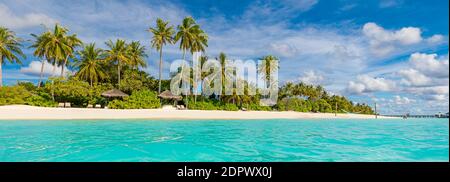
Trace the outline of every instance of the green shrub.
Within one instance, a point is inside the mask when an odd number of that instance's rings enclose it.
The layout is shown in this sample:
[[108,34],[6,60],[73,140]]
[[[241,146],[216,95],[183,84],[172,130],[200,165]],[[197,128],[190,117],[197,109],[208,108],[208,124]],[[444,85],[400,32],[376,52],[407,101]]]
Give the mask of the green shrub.
[[230,111],[237,111],[240,109],[234,104],[227,103],[221,106],[221,110]]
[[20,86],[24,87],[26,90],[31,91],[35,91],[37,87],[31,82],[27,82],[23,81],[22,82],[18,82],[17,85]]
[[110,101],[108,104],[108,108],[115,109],[126,109],[125,103],[127,102],[120,100],[112,100],[114,101]]
[[25,88],[26,87],[15,85],[17,86],[8,86],[0,87],[0,105],[5,105],[20,104],[24,104],[26,103],[26,99],[32,95],[32,93]]
[[111,101],[108,105],[108,108],[115,109],[150,109],[159,108],[160,106],[160,102],[155,92],[147,90],[142,90],[140,91],[135,91],[131,96],[127,97],[126,97],[122,100],[115,100]]
[[323,99],[319,99],[316,103],[317,103],[318,111],[324,113],[329,113],[333,112],[332,106],[328,103],[327,102],[327,101]]
[[34,95],[30,97],[28,97],[26,102],[28,105],[44,107],[53,107],[57,106],[57,103],[51,100],[52,99],[44,96],[38,95]]
[[253,104],[248,104],[246,107],[247,110],[260,111],[272,111],[272,107],[268,106],[262,106],[255,103],[251,103]]
[[106,99],[101,96],[101,93],[114,87],[110,84],[95,84],[91,87],[88,82],[82,81],[75,77],[69,79],[53,78],[46,83],[43,89],[46,92],[51,95],[53,94],[54,98],[56,102],[68,102],[72,103],[72,106],[79,107],[85,107],[89,104],[100,104],[104,105],[106,103]]
[[218,107],[212,102],[208,102],[200,101],[202,102],[196,101],[198,102],[189,102],[188,107],[189,109],[196,110],[218,110]]

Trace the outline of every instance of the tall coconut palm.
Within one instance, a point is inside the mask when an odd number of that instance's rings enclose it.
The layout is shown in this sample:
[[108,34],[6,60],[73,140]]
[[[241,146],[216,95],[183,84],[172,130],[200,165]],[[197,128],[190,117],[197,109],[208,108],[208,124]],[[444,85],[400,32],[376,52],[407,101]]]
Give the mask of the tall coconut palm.
[[[208,56],[201,56],[200,59],[200,67],[204,67],[203,66],[208,60]],[[203,93],[203,83],[204,77],[205,79],[207,75],[210,75],[208,74],[202,74],[202,70],[200,75],[201,79],[201,89]]]
[[138,69],[138,67],[143,67],[143,68],[147,67],[147,63],[145,59],[147,57],[148,57],[146,53],[145,52],[145,47],[141,45],[139,41],[133,41],[129,44],[128,48],[128,52],[130,60],[130,64],[133,68]]
[[270,80],[271,74],[275,71],[279,69],[279,64],[277,64],[278,58],[274,57],[276,56],[269,55],[267,56],[263,56],[265,57],[261,58],[262,62],[262,64],[258,66],[258,72],[264,74],[267,86],[270,84]]
[[40,35],[30,34],[36,39],[35,42],[29,47],[34,48],[35,48],[33,55],[41,59],[41,66],[40,75],[38,83],[38,89],[41,85],[43,75],[43,71],[45,62],[43,61],[47,61],[50,60],[50,56],[48,53],[49,49],[47,48],[46,47],[45,42],[48,41],[48,40],[50,36],[50,32],[48,31],[46,32],[45,32]]
[[174,42],[173,36],[174,32],[173,26],[169,26],[168,23],[159,18],[158,18],[156,22],[156,27],[152,27],[147,30],[153,34],[153,36],[151,42],[153,48],[156,48],[159,52],[160,56],[159,67],[159,82],[158,93],[161,93],[161,84],[162,68],[163,64],[162,60],[163,46],[167,44],[167,43],[171,44],[175,43]]
[[[208,36],[197,24],[194,29],[194,34],[195,36],[193,40],[192,41],[191,49],[190,50],[192,54],[195,52],[205,52],[205,49],[208,45]],[[193,86],[196,90],[197,88],[197,83],[195,80],[193,83]],[[196,103],[197,97],[197,95],[194,95],[194,100]]]
[[195,32],[194,33],[195,37],[192,42],[191,49],[191,53],[196,52],[205,52],[205,48],[208,47],[208,40],[209,38],[207,34],[199,27],[195,29],[194,28]]
[[19,56],[23,58],[25,58],[25,56],[22,51],[21,48],[21,39],[15,36],[14,32],[13,32],[6,28],[2,27],[0,27],[0,87],[4,86],[3,85],[2,78],[2,65],[7,62],[4,61],[8,60],[10,63],[14,63],[22,64],[19,58]]
[[128,53],[128,46],[124,40],[118,39],[114,42],[113,43],[110,39],[106,44],[109,48],[106,52],[107,58],[106,56],[105,60],[110,61],[117,64],[118,74],[118,86],[120,89],[121,71],[121,67],[130,64],[130,57]]
[[199,27],[195,22],[195,20],[191,17],[187,17],[183,19],[182,24],[177,26],[178,31],[174,37],[174,41],[176,42],[180,41],[180,46],[178,47],[182,50],[183,54],[183,61],[185,58],[186,51],[191,49],[193,42],[196,37],[196,33],[199,28]]
[[[61,61],[64,60],[71,50],[71,48],[66,38],[67,31],[69,30],[57,24],[56,24],[53,31],[49,30],[45,32],[38,36],[33,34],[32,35],[36,40],[31,47],[35,48],[34,55],[39,57],[44,58],[53,65],[53,76],[56,69],[56,64],[60,64]],[[40,87],[42,80],[44,65],[45,63],[43,59],[41,69],[40,77],[38,87]]]
[[70,51],[68,51],[65,59],[62,63],[61,61],[61,77],[64,77],[64,70],[66,65],[68,64],[69,58],[73,58],[75,53],[75,48],[82,45],[82,41],[79,39],[78,39],[76,34],[72,34],[74,35],[67,36],[66,39],[67,42],[69,47],[70,47]]
[[224,94],[225,96],[225,87],[229,80],[233,79],[233,70],[227,70],[226,68],[226,64],[228,64],[227,59],[227,57],[225,53],[221,52],[219,55],[218,60],[220,64],[221,68],[221,72],[220,79],[221,77],[222,90],[220,95],[219,96],[219,100],[221,100],[221,98]]
[[96,48],[94,43],[90,43],[92,44],[85,45],[82,50],[78,51],[77,54],[78,54],[80,58],[76,60],[75,66],[79,68],[79,70],[76,75],[78,77],[85,80],[89,81],[90,85],[93,86],[93,83],[97,83],[100,80],[104,79],[106,76],[105,72],[102,67],[101,62],[104,60],[105,56],[105,51],[99,48]]

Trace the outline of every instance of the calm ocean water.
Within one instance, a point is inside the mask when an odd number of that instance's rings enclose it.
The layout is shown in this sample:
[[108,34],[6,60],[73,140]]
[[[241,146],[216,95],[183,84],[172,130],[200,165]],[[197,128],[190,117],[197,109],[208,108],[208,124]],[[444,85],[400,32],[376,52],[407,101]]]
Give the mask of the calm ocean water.
[[449,119],[408,119],[406,120],[266,120],[262,121],[224,120],[175,121],[119,120],[114,121],[102,120],[29,121],[0,121],[0,161],[445,161],[449,162]]

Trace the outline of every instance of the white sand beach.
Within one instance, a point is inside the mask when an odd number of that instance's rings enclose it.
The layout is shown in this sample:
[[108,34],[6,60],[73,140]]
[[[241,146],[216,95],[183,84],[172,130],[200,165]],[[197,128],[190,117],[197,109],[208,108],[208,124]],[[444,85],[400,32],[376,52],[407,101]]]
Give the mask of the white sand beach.
[[[354,119],[374,119],[375,115],[349,114],[339,114],[336,116],[332,113],[312,113],[290,112],[262,111],[214,111],[192,110],[159,109],[129,109],[125,110],[107,109],[77,108],[54,108],[38,107],[22,105],[12,105],[8,106],[0,106],[0,120],[45,120],[74,119],[315,119],[333,119],[337,118]],[[380,119],[390,117],[385,117],[379,116]]]

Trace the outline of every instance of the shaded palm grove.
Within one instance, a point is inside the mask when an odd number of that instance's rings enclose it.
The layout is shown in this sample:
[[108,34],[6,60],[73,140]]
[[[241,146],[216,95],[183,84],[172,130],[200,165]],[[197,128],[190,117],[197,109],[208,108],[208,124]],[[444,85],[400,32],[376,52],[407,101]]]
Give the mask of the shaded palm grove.
[[[70,102],[73,106],[80,107],[99,104],[111,108],[126,109],[149,108],[158,108],[163,104],[170,104],[166,101],[161,101],[156,97],[161,92],[169,89],[170,80],[162,80],[163,69],[164,47],[171,44],[178,44],[183,60],[189,54],[196,52],[204,52],[208,46],[208,36],[195,21],[192,17],[186,17],[176,28],[168,22],[158,18],[154,27],[150,27],[148,31],[151,36],[150,43],[152,48],[158,52],[160,60],[156,60],[158,67],[158,79],[152,77],[142,69],[147,67],[147,50],[139,41],[113,40],[106,40],[105,45],[106,49],[102,49],[94,43],[84,43],[67,28],[57,24],[51,29],[47,30],[40,34],[31,34],[33,38],[32,43],[28,48],[33,50],[33,56],[42,60],[39,81],[37,85],[27,82],[20,82],[13,86],[2,86],[2,65],[8,63],[22,64],[20,60],[25,58],[23,51],[23,41],[7,28],[0,27],[0,105],[15,104],[23,104],[53,107],[59,102]],[[288,83],[279,88],[278,103],[274,106],[260,106],[261,90],[243,80],[238,80],[243,82],[245,86],[243,95],[237,93],[236,89],[232,90],[232,95],[213,95],[208,97],[190,93],[185,95],[182,102],[190,109],[213,110],[269,110],[311,112],[346,112],[368,114],[374,113],[370,106],[362,104],[355,104],[344,97],[329,94],[320,86],[309,85],[302,83]],[[258,66],[258,72],[264,73],[267,83],[271,72],[281,68],[274,62],[279,59],[272,55],[261,56],[265,66]],[[131,96],[109,101],[102,97],[100,93],[113,88],[118,88]],[[46,62],[53,66],[52,75],[44,81],[44,66]],[[224,77],[230,77],[234,73],[227,73],[222,66],[223,71],[217,76],[222,78],[222,87],[226,86]],[[225,53],[220,53],[216,58],[223,67],[228,57]],[[196,90],[198,84],[190,79],[191,85],[191,90]],[[201,64],[205,63],[209,56],[203,56],[200,60]],[[256,95],[250,95],[252,89],[256,90]],[[63,69],[68,66],[74,73]],[[202,73],[201,78],[206,76]]]

